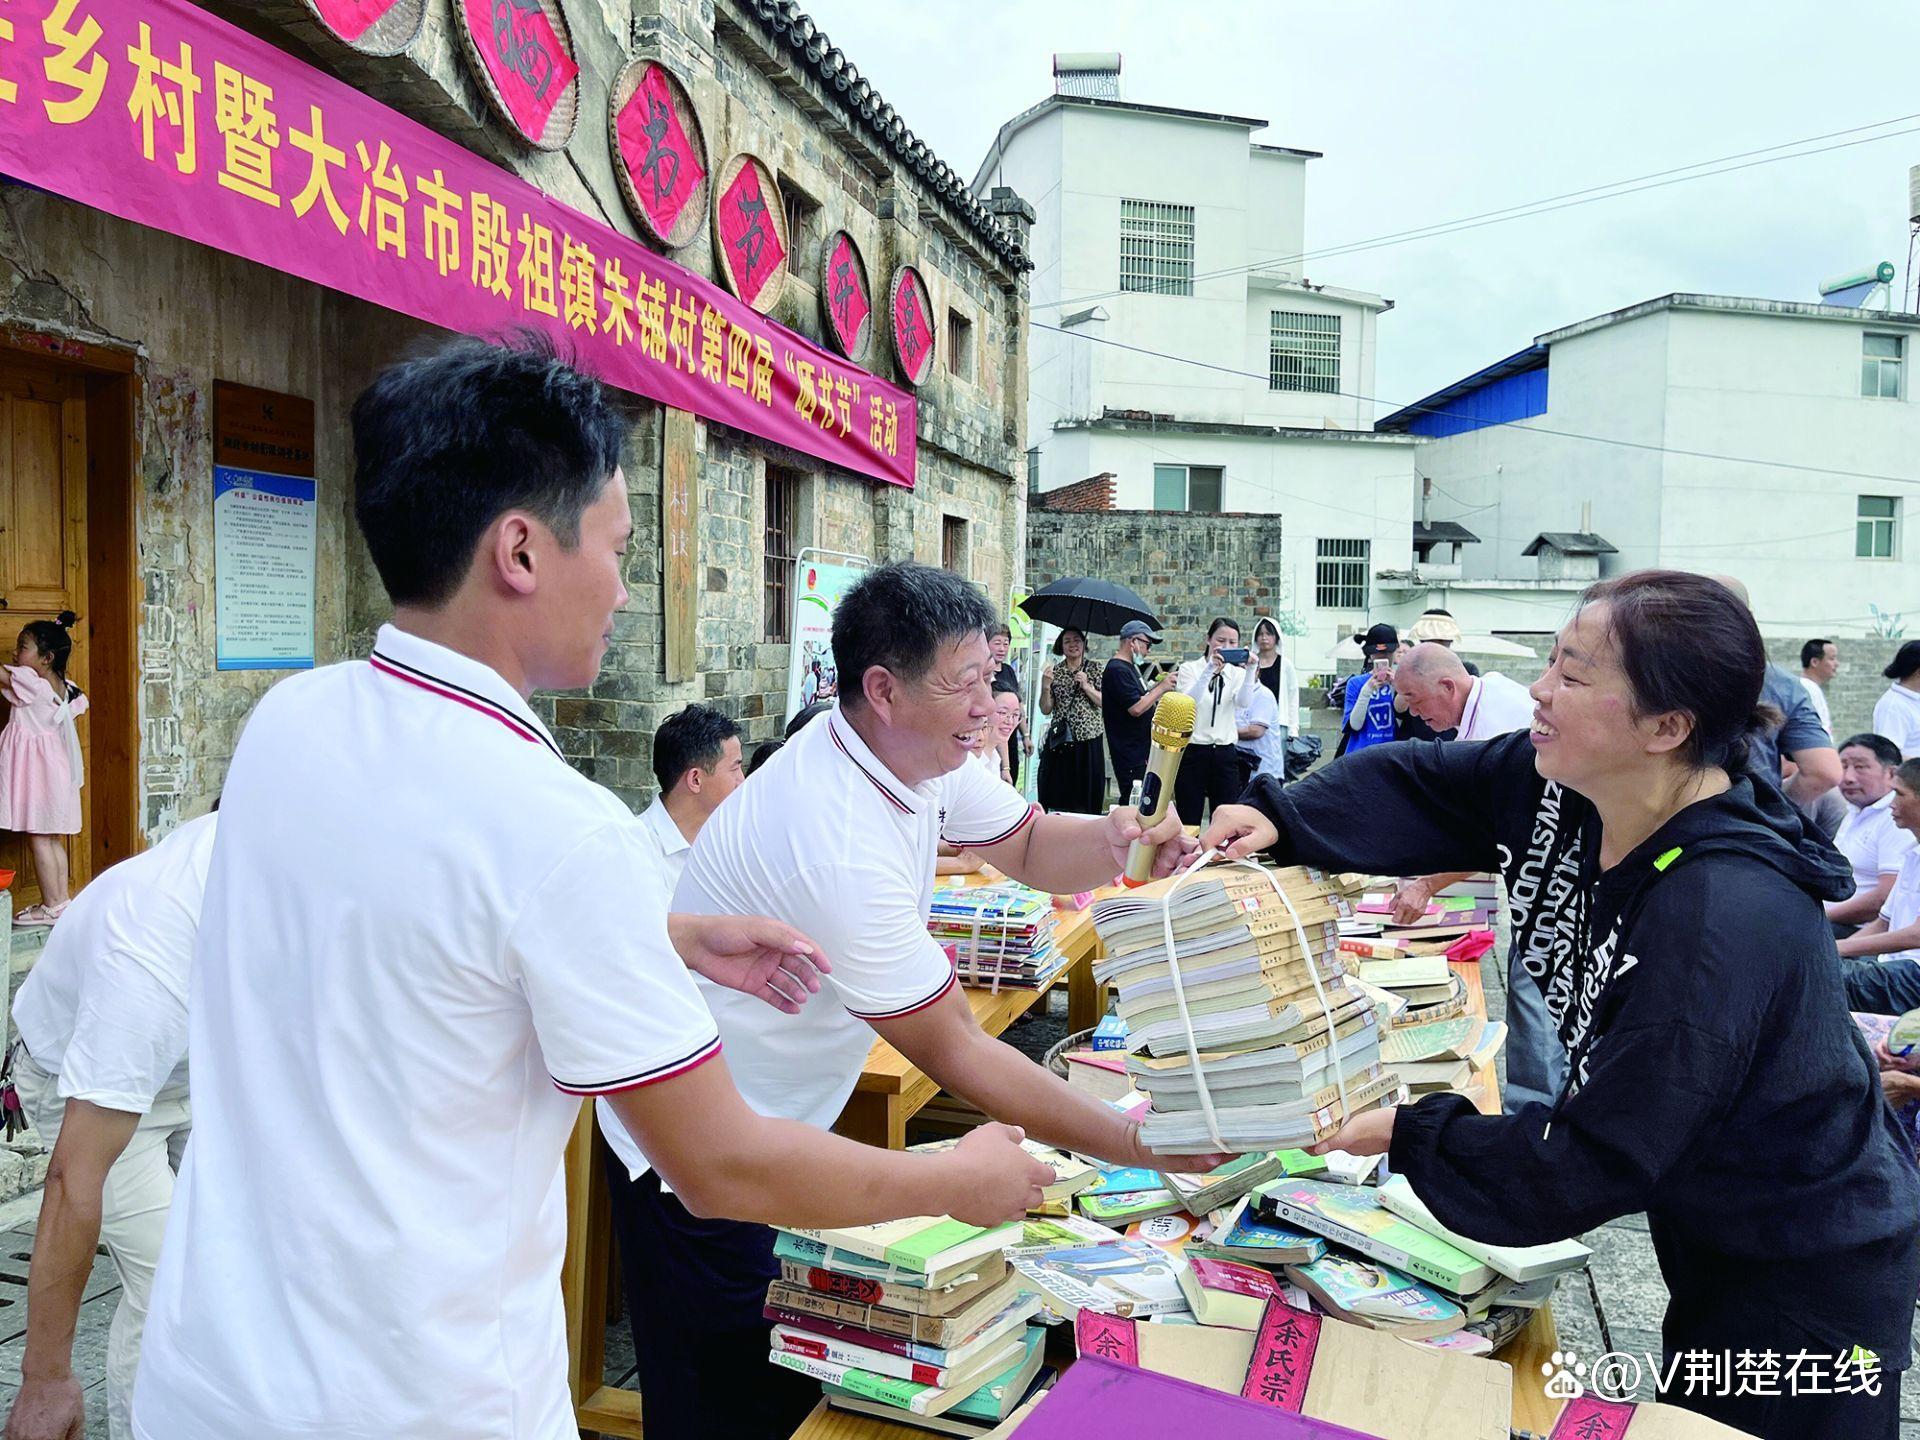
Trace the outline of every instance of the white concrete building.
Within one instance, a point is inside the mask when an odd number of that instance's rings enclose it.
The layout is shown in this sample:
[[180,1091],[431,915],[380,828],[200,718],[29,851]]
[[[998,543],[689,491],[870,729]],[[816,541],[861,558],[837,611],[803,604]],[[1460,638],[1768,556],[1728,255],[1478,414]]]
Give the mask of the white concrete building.
[[1468,631],[1554,629],[1589,574],[1612,574],[1648,566],[1737,574],[1749,587],[1758,619],[1768,637],[1864,636],[1904,623],[1908,634],[1920,632],[1920,539],[1908,531],[1920,518],[1920,403],[1911,372],[1920,315],[1707,295],[1673,294],[1540,335],[1535,344],[1380,421],[1381,429],[1429,437],[1419,453],[1427,519],[1450,536],[1462,526],[1475,543],[1421,545],[1408,572],[1374,580],[1401,600],[1396,615],[1444,604]]
[[1306,169],[1315,152],[1253,142],[1263,120],[1125,101],[1118,98],[1119,56],[1059,57],[1056,93],[1002,126],[973,183],[982,198],[1005,186],[1033,204],[1029,394],[1030,493],[1037,497],[1096,476],[1112,475],[1114,508],[1279,513],[1284,517],[1285,574],[1271,578],[1297,653],[1315,662],[1341,633],[1369,622],[1373,570],[1410,568],[1415,496],[1413,437],[1374,433],[1372,402],[1378,318],[1392,303],[1376,295],[1311,282],[1303,272]]

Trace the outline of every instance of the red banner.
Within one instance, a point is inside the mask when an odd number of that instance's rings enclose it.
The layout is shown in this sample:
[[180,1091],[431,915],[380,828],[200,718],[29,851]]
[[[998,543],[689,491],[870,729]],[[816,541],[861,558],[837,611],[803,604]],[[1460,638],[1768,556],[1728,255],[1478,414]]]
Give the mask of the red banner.
[[915,471],[915,398],[766,319],[716,286],[336,80],[181,0],[12,0],[0,13],[0,172],[128,220],[179,235],[455,331],[491,337],[522,325],[548,333],[584,367],[616,386],[807,453],[847,470],[911,488]]

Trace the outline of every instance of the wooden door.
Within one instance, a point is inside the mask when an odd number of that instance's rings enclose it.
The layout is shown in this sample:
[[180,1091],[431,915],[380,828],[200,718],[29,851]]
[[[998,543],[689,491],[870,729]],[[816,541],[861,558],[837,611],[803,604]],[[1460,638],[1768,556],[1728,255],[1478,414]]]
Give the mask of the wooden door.
[[[85,382],[81,374],[34,360],[0,356],[0,662],[10,663],[20,627],[33,620],[52,620],[68,608],[82,616],[74,630],[68,677],[90,692],[86,524],[87,471]],[[0,869],[15,870],[14,908],[38,901],[41,893],[22,837],[0,831]],[[72,886],[76,891],[91,874],[91,846],[87,843],[93,784],[82,788],[82,832],[68,841]],[[90,723],[84,713],[75,724],[91,783]]]

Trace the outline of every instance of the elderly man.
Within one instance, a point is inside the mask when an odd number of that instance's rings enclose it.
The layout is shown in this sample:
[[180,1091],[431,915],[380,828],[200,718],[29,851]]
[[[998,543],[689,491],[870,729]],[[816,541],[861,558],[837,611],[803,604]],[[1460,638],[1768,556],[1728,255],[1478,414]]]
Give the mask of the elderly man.
[[1881,735],[1862,733],[1849,737],[1840,748],[1840,791],[1850,808],[1834,837],[1834,843],[1853,867],[1855,893],[1847,900],[1826,903],[1828,917],[1843,934],[1877,917],[1888,900],[1905,859],[1915,849],[1914,835],[1896,825],[1892,812],[1895,773],[1903,761],[1898,747]]
[[[1141,1147],[1135,1123],[983,1032],[956,980],[953,963],[926,931],[940,841],[977,853],[1013,878],[1050,893],[1085,890],[1112,881],[1141,829],[1131,808],[1100,816],[1042,813],[986,768],[969,762],[992,712],[988,636],[995,616],[975,587],[943,569],[896,562],[870,571],[843,597],[834,615],[833,650],[845,679],[839,707],[795,736],[771,765],[715,813],[695,844],[674,902],[693,915],[768,913],[807,930],[833,962],[827,990],[792,1017],[733,1005],[718,986],[703,990],[750,1106],[768,1115],[832,1127],[858,1079],[877,1033],[937,1084],[1041,1140],[1120,1164],[1184,1170],[1206,1162],[1152,1156]],[[654,1241],[717,1278],[709,1289],[656,1290],[634,1298],[637,1329],[671,1336],[671,1347],[639,1349],[650,1437],[786,1436],[819,1394],[773,1397],[763,1306],[765,1284],[778,1273],[767,1231],[755,1226],[712,1224],[687,1215],[672,1195],[660,1195],[654,1205]],[[1157,845],[1184,838],[1172,812],[1144,838]],[[1160,856],[1170,871],[1180,848],[1175,842]]]
[[1129,804],[1134,784],[1143,779],[1149,761],[1151,716],[1160,699],[1175,686],[1175,674],[1170,669],[1149,687],[1140,670],[1150,648],[1162,639],[1144,622],[1135,619],[1122,625],[1117,654],[1107,662],[1101,684],[1103,717],[1119,800]]

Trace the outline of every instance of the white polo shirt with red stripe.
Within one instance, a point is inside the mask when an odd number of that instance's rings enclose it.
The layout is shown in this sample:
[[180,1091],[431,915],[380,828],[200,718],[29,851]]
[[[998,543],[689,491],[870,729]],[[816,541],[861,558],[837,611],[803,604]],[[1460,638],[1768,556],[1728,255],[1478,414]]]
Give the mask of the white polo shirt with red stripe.
[[565,1221],[560,1161],[580,1100],[674,1076],[718,1053],[716,1028],[665,930],[664,895],[635,818],[615,796],[571,769],[525,701],[489,666],[387,626],[371,658],[284,681],[266,695],[247,724],[226,780],[190,991],[195,1133],[177,1191],[147,1322],[132,1425],[142,1440],[574,1440],[559,1280]]
[[826,986],[796,1016],[700,982],[725,1044],[731,1073],[746,1101],[760,1113],[830,1127],[838,1118],[875,1039],[869,1022],[911,1014],[938,1001],[956,983],[952,963],[927,932],[939,840],[976,849],[1014,837],[1040,813],[1011,786],[975,763],[911,787],[887,770],[837,709],[809,724],[710,816],[696,840],[672,904],[675,911],[698,914],[771,915],[797,927],[820,943],[833,967]]

